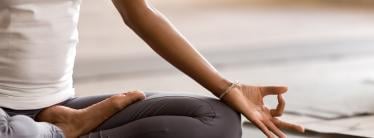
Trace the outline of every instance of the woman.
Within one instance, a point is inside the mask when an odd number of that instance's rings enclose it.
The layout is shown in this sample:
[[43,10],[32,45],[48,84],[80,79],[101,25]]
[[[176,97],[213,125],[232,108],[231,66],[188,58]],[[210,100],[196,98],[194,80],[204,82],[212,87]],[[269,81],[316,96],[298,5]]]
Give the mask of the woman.
[[[303,132],[303,127],[285,122],[277,119],[283,112],[285,104],[282,94],[287,91],[287,87],[270,86],[266,87],[254,86],[231,82],[219,74],[164,17],[145,0],[112,0],[127,26],[137,33],[150,47],[167,61],[186,74],[217,96],[220,100],[211,98],[177,94],[173,95],[165,95],[147,92],[133,91],[115,95],[109,95],[85,97],[74,97],[74,89],[72,85],[72,76],[76,45],[78,41],[77,28],[80,0],[0,0],[0,137],[12,138],[33,137],[66,137],[70,138],[81,137],[125,137],[148,138],[234,138],[241,137],[241,121],[238,112],[242,114],[254,124],[268,137],[286,137],[281,128],[289,129]],[[263,105],[263,97],[269,95],[277,95],[279,103],[276,109],[270,109]]]

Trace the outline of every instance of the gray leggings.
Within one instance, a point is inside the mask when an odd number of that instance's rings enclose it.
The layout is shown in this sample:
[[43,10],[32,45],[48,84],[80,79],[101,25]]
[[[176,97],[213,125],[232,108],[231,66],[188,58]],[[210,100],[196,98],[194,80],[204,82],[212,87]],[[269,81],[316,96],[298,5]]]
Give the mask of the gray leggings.
[[[240,115],[224,104],[217,99],[199,96],[152,93],[146,93],[146,100],[135,103],[122,110],[107,120],[93,131],[82,137],[85,138],[241,138],[241,122]],[[11,138],[39,138],[43,137],[58,138],[63,137],[61,131],[56,127],[48,123],[44,123],[36,122],[31,119],[35,117],[40,110],[19,111],[19,110],[4,109],[5,113],[1,113],[0,107],[0,137]],[[109,97],[111,95],[104,95],[102,96],[94,96],[74,98],[59,104],[77,109],[84,108]]]

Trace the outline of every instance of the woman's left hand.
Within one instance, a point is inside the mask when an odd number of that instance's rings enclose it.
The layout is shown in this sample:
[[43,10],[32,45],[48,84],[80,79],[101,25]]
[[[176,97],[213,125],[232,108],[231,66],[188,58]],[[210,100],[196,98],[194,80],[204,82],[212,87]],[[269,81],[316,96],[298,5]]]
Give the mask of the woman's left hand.
[[[269,138],[273,138],[274,134],[281,138],[285,138],[287,136],[279,129],[283,128],[300,132],[304,132],[304,128],[302,126],[285,122],[277,118],[283,114],[285,106],[285,101],[283,95],[287,91],[287,87],[277,86],[269,86],[263,87],[257,86],[243,85],[239,85],[239,87],[234,87],[223,99],[224,102],[243,114],[243,115],[255,125]],[[276,95],[278,100],[278,104],[276,109],[270,109],[264,105],[263,98],[269,95]]]

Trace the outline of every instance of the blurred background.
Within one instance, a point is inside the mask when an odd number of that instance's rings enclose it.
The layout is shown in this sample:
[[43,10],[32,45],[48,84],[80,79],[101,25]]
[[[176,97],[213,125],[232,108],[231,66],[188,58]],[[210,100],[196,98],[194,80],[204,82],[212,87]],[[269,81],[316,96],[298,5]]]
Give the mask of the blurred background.
[[[270,85],[277,84],[289,86],[289,91],[286,95],[287,101],[287,110],[283,118],[292,122],[303,124],[309,131],[303,135],[288,132],[290,138],[311,137],[374,137],[374,115],[374,64],[374,0],[368,0],[197,0],[149,0],[152,4],[169,18],[169,19],[222,74],[231,79],[250,84],[259,85]],[[75,70],[75,87],[79,96],[115,93],[130,89],[139,89],[145,91],[174,92],[184,92],[212,96],[209,92],[164,61],[128,28],[123,23],[119,15],[110,1],[97,0],[95,1],[84,1],[81,9],[80,26],[80,39]],[[260,132],[244,119],[243,130],[243,138],[256,137],[264,137]],[[275,106],[275,98],[270,97],[266,99],[269,106]]]

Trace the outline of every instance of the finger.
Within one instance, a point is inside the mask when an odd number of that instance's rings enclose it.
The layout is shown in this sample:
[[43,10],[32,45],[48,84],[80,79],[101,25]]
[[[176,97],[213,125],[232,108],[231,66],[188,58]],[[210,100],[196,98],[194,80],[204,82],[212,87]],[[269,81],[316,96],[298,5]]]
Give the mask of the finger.
[[264,125],[261,121],[257,120],[255,120],[251,122],[255,122],[254,123],[268,138],[273,138],[273,135],[271,131],[267,128],[265,124]]
[[303,126],[290,123],[286,122],[276,118],[275,119],[274,117],[273,122],[278,128],[282,128],[292,130],[299,132],[304,133],[305,130]]
[[260,87],[260,91],[261,90],[263,96],[272,95],[277,95],[282,94],[287,92],[288,88],[284,86],[266,86],[264,87]]
[[274,117],[278,117],[282,115],[284,111],[286,102],[285,101],[284,96],[280,94],[279,93],[277,97],[278,99],[278,104],[276,108],[277,109],[271,109],[270,111],[272,116]]
[[280,129],[271,122],[270,121],[266,123],[267,127],[276,135],[280,138],[285,138],[286,136]]

